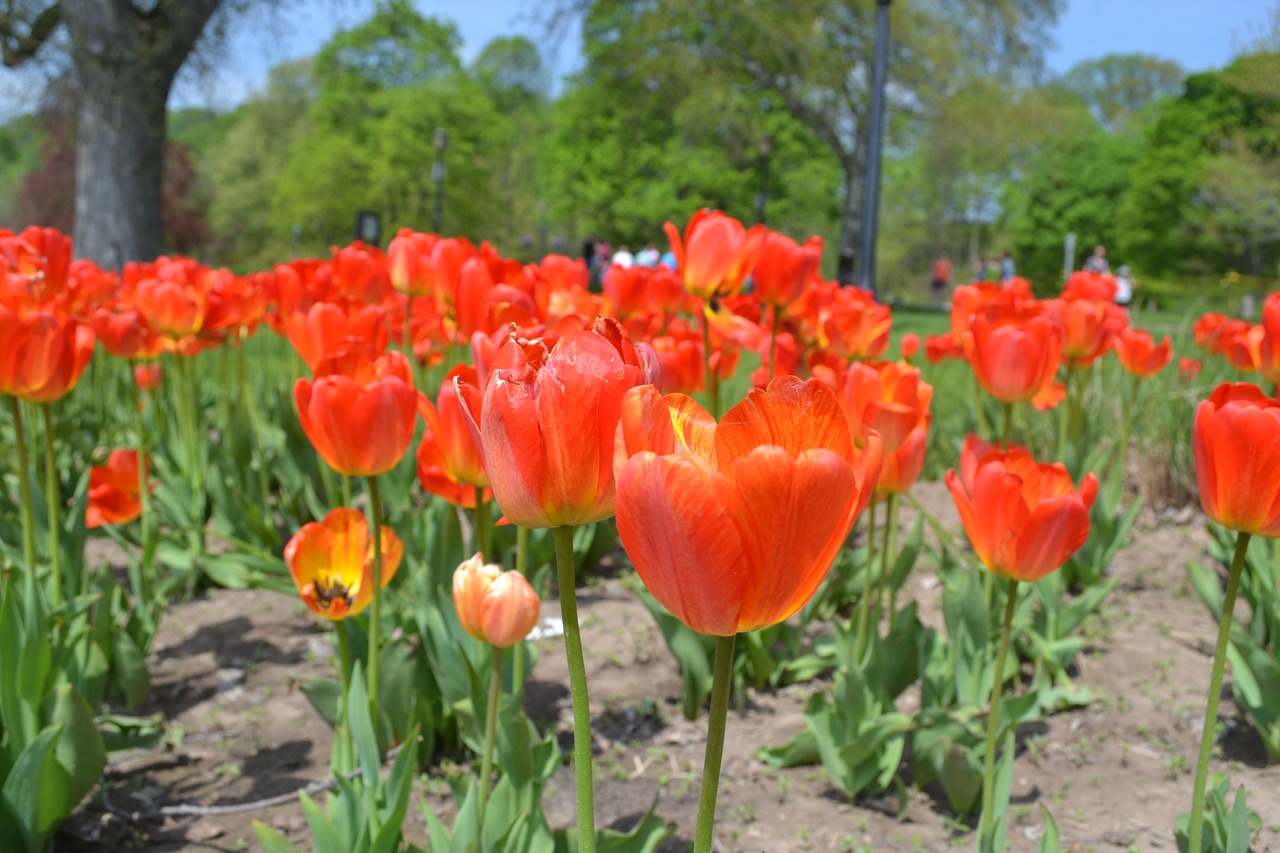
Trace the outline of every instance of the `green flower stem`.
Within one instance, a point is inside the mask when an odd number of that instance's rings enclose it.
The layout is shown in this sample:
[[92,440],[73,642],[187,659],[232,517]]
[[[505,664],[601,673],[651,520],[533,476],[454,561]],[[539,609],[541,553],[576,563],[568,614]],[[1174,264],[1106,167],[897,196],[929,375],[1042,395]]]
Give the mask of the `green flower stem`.
[[974,410],[975,414],[975,431],[977,435],[981,436],[986,434],[986,423],[985,400],[983,388],[975,373],[970,371]]
[[373,545],[373,567],[368,646],[368,688],[370,707],[370,714],[376,731],[379,724],[378,719],[379,678],[378,655],[380,639],[380,619],[383,560],[381,536],[381,525],[382,511],[380,493],[376,476],[368,476],[370,504],[370,534]]
[[490,556],[490,531],[491,527],[488,504],[484,499],[482,487],[476,486],[475,491],[474,521],[475,525],[474,542],[476,552],[480,554],[483,562]]
[[1006,402],[1004,406],[1004,411],[1002,428],[1000,446],[1001,449],[1007,449],[1009,445],[1009,439],[1013,408],[1013,404]]
[[[149,462],[147,454],[147,435],[142,409],[143,395],[136,382],[130,381],[133,394],[134,423],[139,475],[139,495],[141,507],[140,522],[142,541],[141,578],[140,600],[136,605],[145,612],[150,612],[150,585],[154,572],[156,519],[152,510],[149,477]],[[85,592],[82,575],[81,593]]]
[[1137,403],[1141,389],[1140,377],[1134,373],[1131,377],[1130,392],[1122,409],[1122,429],[1120,442],[1117,448],[1117,461],[1113,475],[1108,484],[1112,499],[1119,499],[1123,493],[1123,486],[1125,475],[1125,467],[1132,426],[1133,410],[1137,408]]
[[998,724],[998,716],[1003,684],[1003,675],[1010,639],[1012,622],[1017,600],[1018,581],[1010,580],[1005,608],[1000,646],[997,657],[988,722],[982,793],[982,823],[987,827],[994,816],[992,810],[994,795],[994,775],[996,740]]
[[573,526],[553,528],[566,653],[570,679],[574,732],[574,758],[578,819],[578,850],[582,853],[594,853],[596,848],[592,770],[591,728],[586,676],[577,611],[573,551]]
[[480,770],[480,786],[477,813],[477,821],[478,825],[477,838],[483,838],[485,813],[490,790],[497,717],[501,692],[502,666],[502,649],[493,646],[490,682],[486,716],[484,748]]
[[29,461],[20,403],[17,397],[7,396],[15,430],[15,441],[18,459],[18,476],[22,511],[23,551],[24,561],[27,571],[34,573],[36,560],[33,501],[29,479]]
[[890,576],[892,569],[890,562],[891,547],[890,542],[892,529],[894,525],[895,495],[891,494],[886,499],[885,523],[882,534],[880,555],[880,570],[873,600],[874,610],[871,616],[871,622],[872,630],[878,634],[883,602],[887,596],[887,590],[890,584]]
[[776,375],[776,365],[777,349],[776,345],[778,330],[780,322],[780,310],[778,305],[771,306],[772,316],[770,345],[769,370],[768,378],[770,382]]
[[1251,534],[1239,531],[1227,586],[1224,596],[1210,684],[1208,700],[1196,771],[1190,820],[1189,841],[1189,853],[1200,853],[1202,846],[1205,788],[1212,749],[1215,739],[1216,725],[1227,647],[1233,622],[1233,613],[1242,575]]
[[886,585],[888,589],[888,608],[887,612],[888,628],[891,629],[896,616],[897,589],[892,584],[892,576],[894,565],[890,564],[888,555],[892,554],[895,562],[899,554],[898,543],[898,497],[897,493],[890,493],[888,503],[888,525],[889,535],[885,563]]
[[49,544],[51,565],[50,572],[50,606],[56,608],[61,604],[63,597],[60,552],[60,486],[57,474],[53,427],[52,403],[41,404],[44,424],[45,472],[45,487],[47,518],[50,539]]
[[1071,410],[1073,405],[1073,390],[1075,369],[1067,365],[1064,381],[1065,389],[1065,399],[1062,405],[1062,410],[1058,425],[1057,461],[1065,463],[1068,437],[1068,426],[1072,418]]
[[719,384],[718,377],[712,369],[711,362],[712,352],[710,334],[710,323],[707,313],[710,307],[704,302],[702,309],[702,318],[704,353],[705,386],[709,411],[713,418],[718,421],[720,416],[719,395]]
[[238,377],[246,415],[249,421],[254,440],[254,449],[257,457],[259,486],[264,514],[268,515],[271,496],[269,475],[265,450],[263,446],[261,420],[253,387],[247,377],[244,352],[245,346],[243,342],[236,343]]
[[353,503],[351,483],[351,477],[346,474],[341,474],[341,489],[343,502],[342,506],[348,508],[353,507]]
[[[525,640],[520,640],[513,648],[513,695],[517,709],[523,708]],[[522,527],[517,527],[516,562],[515,569],[518,573],[527,578],[529,529]]]
[[339,661],[342,692],[340,703],[339,730],[335,732],[335,756],[338,766],[331,768],[337,773],[346,774],[354,764],[353,746],[350,736],[349,713],[349,694],[351,685],[352,665],[346,622],[341,620],[334,623],[339,651]]
[[859,604],[857,639],[855,647],[855,658],[861,659],[869,641],[871,599],[874,586],[874,561],[877,499],[873,495],[868,510],[868,524],[867,555],[864,571],[864,579],[863,588]]
[[714,822],[722,760],[728,703],[732,686],[732,668],[736,635],[717,637],[707,740],[703,768],[703,777],[696,821],[695,840],[695,853],[712,853]]

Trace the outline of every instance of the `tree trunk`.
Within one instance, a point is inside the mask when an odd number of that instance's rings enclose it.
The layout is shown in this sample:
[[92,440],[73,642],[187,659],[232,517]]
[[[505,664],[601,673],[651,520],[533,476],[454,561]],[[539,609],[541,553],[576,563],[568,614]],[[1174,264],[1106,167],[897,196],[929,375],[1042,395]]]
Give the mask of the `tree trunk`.
[[856,156],[841,160],[845,174],[845,190],[842,208],[841,227],[838,249],[836,280],[842,285],[852,285],[855,281],[858,247],[861,239],[862,171],[861,158]]
[[92,259],[105,268],[119,269],[126,261],[151,260],[162,252],[161,197],[167,100],[176,73],[189,54],[220,0],[158,0],[149,11],[141,11],[130,3],[99,0],[60,0],[62,18],[67,26],[81,96],[77,147],[76,216],[74,242],[76,256]]
[[162,252],[161,190],[165,135],[165,109],[172,77],[158,85],[155,71],[128,63],[117,64],[112,70],[93,70],[78,62],[81,92],[76,166],[77,170],[74,245],[78,257],[90,258],[106,269],[119,269],[125,261],[153,259]]

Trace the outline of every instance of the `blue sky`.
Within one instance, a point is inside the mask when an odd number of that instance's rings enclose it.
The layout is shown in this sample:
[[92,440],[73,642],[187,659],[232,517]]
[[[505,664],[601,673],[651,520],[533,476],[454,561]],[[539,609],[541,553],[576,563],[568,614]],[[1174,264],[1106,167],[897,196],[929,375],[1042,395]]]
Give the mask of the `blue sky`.
[[[1112,53],[1143,52],[1174,60],[1191,72],[1224,66],[1250,38],[1250,25],[1257,29],[1280,0],[1070,0],[1052,35],[1056,44],[1046,57],[1052,71],[1063,72],[1079,61]],[[282,11],[253,13],[235,23],[226,57],[210,74],[183,73],[173,93],[173,105],[229,109],[265,83],[269,68],[283,61],[313,53],[338,29],[354,25],[370,13],[374,0],[293,0],[282,4]],[[478,0],[446,2],[439,0],[415,0],[422,13],[452,19],[464,38],[463,58],[467,61],[495,36],[523,32],[539,40],[543,32],[536,13],[547,4],[534,0]],[[17,102],[33,100],[38,91],[21,73],[9,72],[0,83],[0,103],[8,102],[9,111],[31,107]],[[578,59],[577,32],[568,32],[554,48],[553,67],[561,74],[572,71]]]

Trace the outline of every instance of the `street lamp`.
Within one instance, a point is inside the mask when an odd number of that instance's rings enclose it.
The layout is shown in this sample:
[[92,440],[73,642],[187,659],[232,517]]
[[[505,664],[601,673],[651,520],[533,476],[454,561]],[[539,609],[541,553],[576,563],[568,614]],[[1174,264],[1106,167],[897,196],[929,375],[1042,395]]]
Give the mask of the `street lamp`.
[[445,167],[443,158],[448,136],[447,130],[443,128],[436,128],[434,132],[434,145],[436,153],[436,157],[432,172],[435,194],[434,199],[433,222],[433,232],[439,234],[441,230],[443,203],[443,186],[445,175]]
[[884,90],[887,67],[888,29],[888,14],[891,0],[877,0],[876,33],[867,148],[867,173],[865,182],[862,224],[862,246],[858,284],[875,295],[875,252],[878,222],[878,207],[881,171],[881,151],[883,139]]

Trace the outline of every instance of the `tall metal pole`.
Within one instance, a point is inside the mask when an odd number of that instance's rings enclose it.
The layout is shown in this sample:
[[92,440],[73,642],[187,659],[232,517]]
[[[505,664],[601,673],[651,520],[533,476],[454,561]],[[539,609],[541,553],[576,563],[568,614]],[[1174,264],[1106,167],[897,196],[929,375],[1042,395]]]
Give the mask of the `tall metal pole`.
[[871,104],[867,140],[867,174],[864,186],[864,201],[862,223],[862,245],[858,285],[875,295],[875,253],[878,224],[878,207],[881,171],[881,152],[883,136],[884,93],[887,67],[888,29],[888,17],[891,0],[877,0],[876,34],[871,95]]
[[437,128],[434,133],[434,145],[436,152],[436,158],[433,168],[432,174],[435,190],[433,216],[433,233],[440,234],[442,221],[443,201],[443,185],[445,176],[444,155],[448,135],[446,128]]

